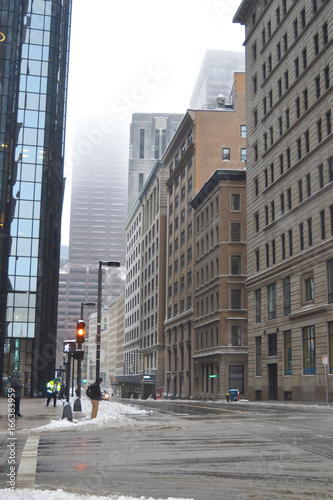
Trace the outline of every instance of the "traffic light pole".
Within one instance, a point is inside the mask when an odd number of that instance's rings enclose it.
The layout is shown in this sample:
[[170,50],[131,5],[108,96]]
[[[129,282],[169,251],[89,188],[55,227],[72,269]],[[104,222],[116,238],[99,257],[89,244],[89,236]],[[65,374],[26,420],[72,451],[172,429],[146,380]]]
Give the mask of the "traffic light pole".
[[70,377],[71,361],[71,357],[72,357],[71,353],[68,353],[67,369],[66,378],[66,400],[69,404],[70,392]]
[[[80,400],[81,396],[81,359],[78,359],[77,371],[78,387],[77,392],[77,396]],[[81,345],[78,345],[78,349],[81,350]]]
[[[77,391],[76,389],[77,398],[74,403],[74,411],[82,411],[80,397],[81,399],[81,361],[83,358],[83,354],[82,345],[85,340],[85,322],[81,319],[77,321],[76,341],[77,343],[77,348],[75,351],[74,359],[77,359]],[[82,314],[82,304],[81,307],[81,316]]]

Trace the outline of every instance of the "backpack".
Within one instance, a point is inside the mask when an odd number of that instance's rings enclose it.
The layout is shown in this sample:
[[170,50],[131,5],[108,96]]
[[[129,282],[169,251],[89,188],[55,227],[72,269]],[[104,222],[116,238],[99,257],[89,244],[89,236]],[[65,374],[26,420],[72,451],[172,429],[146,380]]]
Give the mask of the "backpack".
[[92,385],[88,386],[86,390],[86,394],[88,398],[91,398],[92,394]]

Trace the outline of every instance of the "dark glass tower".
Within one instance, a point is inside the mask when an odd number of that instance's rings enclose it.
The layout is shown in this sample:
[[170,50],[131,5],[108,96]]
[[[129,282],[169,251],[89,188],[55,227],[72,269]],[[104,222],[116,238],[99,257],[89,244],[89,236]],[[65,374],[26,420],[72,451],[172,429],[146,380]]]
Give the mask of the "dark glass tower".
[[26,395],[41,396],[45,393],[46,382],[54,376],[57,315],[61,213],[64,187],[63,172],[65,120],[71,12],[71,0],[1,0],[0,69],[0,288],[0,368],[3,391],[14,371],[18,369],[22,372]]

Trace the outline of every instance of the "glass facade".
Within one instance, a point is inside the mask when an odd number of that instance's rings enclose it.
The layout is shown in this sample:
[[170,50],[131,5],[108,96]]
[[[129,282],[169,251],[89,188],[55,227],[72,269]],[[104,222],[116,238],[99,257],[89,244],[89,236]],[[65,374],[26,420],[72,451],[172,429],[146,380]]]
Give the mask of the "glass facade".
[[[0,114],[0,159],[1,203],[0,237],[1,275],[1,348],[4,353],[2,371],[5,386],[12,374],[13,345],[23,360],[25,345],[32,349],[31,367],[28,362],[20,371],[30,374],[31,395],[40,396],[44,395],[46,381],[54,376],[61,213],[64,187],[63,172],[64,143],[71,9],[71,0],[30,0],[23,2],[16,0],[3,0],[1,10],[2,43],[0,41],[0,96],[2,100]],[[12,342],[8,339],[33,339],[32,348],[28,342]]]

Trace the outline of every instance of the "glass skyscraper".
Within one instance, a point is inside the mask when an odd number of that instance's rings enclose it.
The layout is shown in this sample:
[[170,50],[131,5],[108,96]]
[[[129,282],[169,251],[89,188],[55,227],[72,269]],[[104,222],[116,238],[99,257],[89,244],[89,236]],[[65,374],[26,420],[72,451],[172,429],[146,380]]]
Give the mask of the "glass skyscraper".
[[56,338],[61,214],[64,188],[63,170],[66,102],[71,12],[72,0],[1,0],[0,51],[0,285],[0,367],[3,391],[16,369],[22,372],[26,396],[44,396],[47,381],[54,376]]

